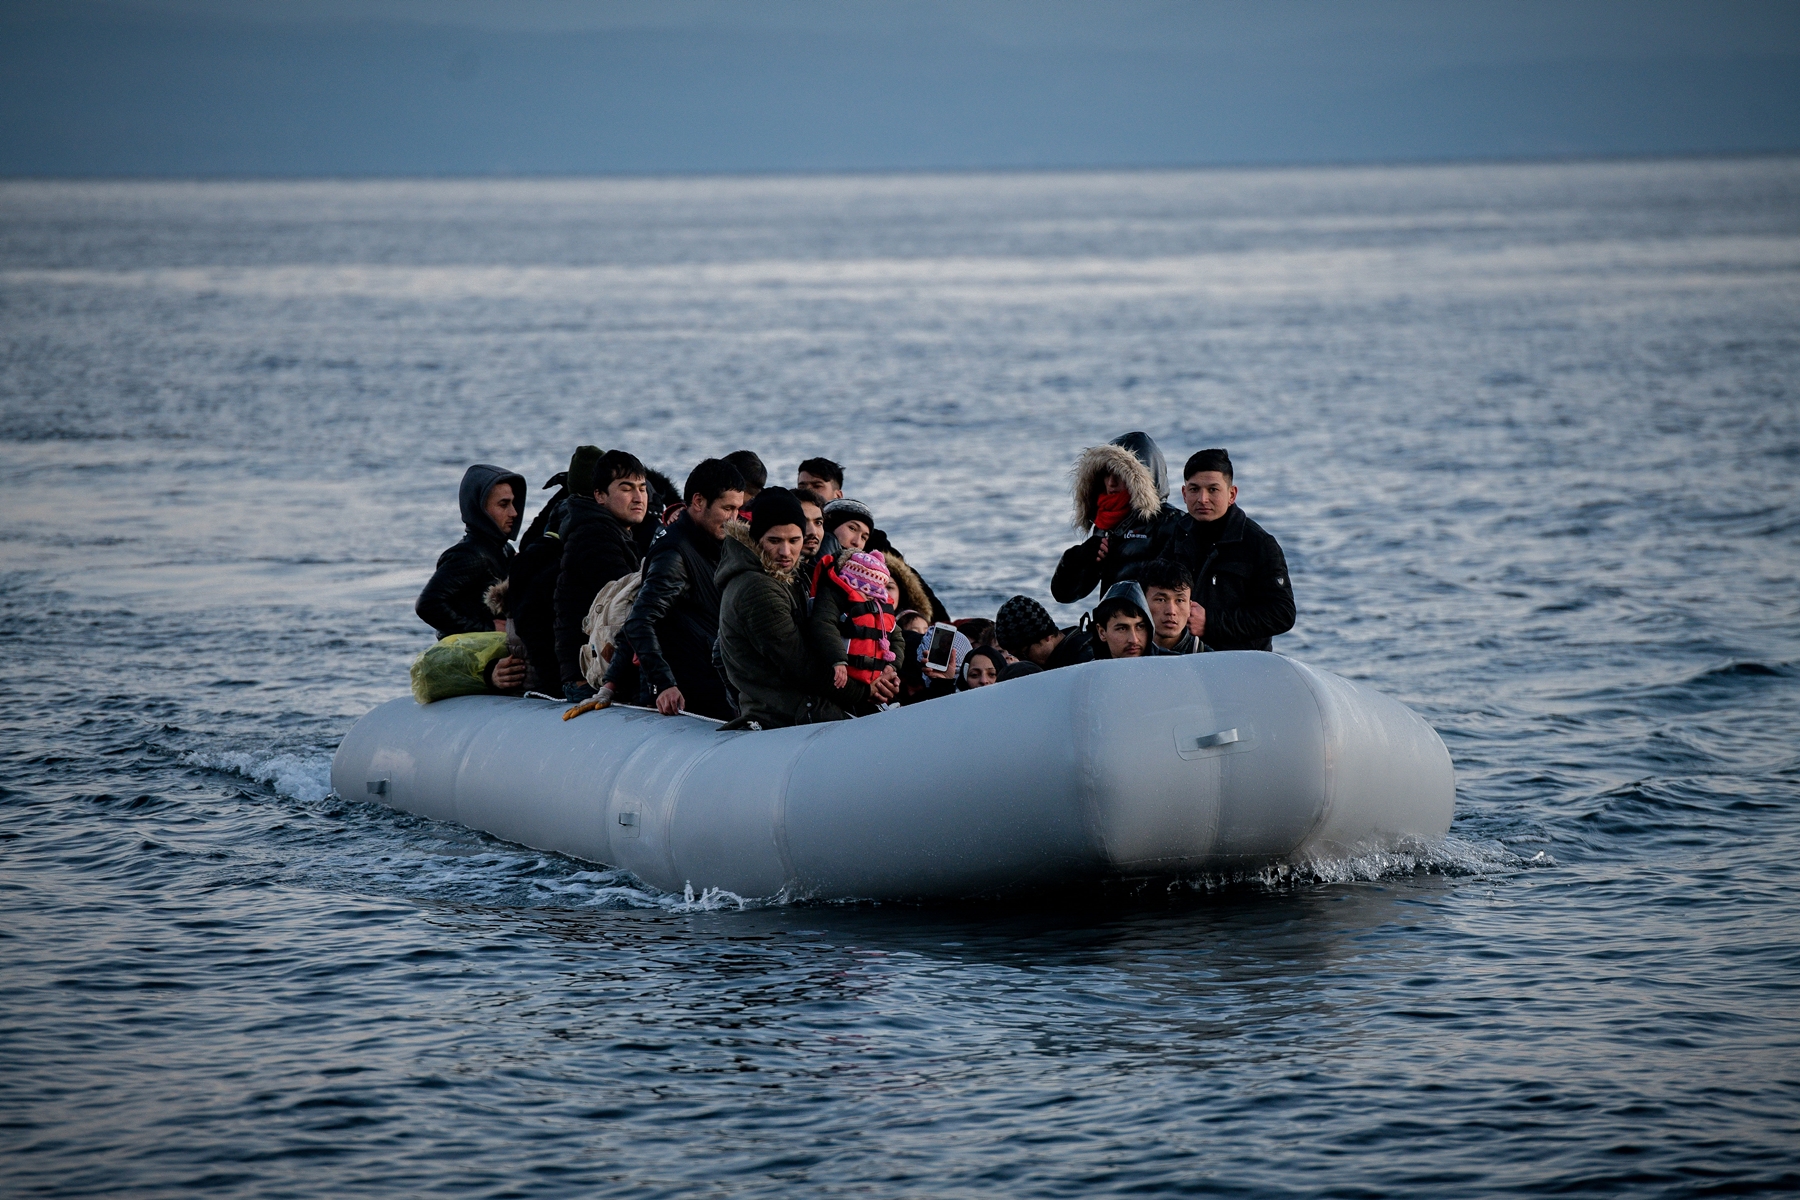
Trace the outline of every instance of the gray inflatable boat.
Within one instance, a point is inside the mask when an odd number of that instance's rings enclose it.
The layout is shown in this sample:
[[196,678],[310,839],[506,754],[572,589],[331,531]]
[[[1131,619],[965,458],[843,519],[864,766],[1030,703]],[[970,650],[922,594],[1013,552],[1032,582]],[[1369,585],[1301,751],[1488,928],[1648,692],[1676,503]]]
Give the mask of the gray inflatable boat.
[[708,719],[620,706],[562,721],[562,703],[467,696],[422,707],[407,697],[378,706],[357,723],[337,750],[330,777],[340,796],[374,798],[403,811],[463,824],[521,844],[627,869],[660,890],[720,888],[743,897],[892,898],[968,896],[1089,880],[1171,877],[1345,857],[1443,837],[1453,816],[1454,778],[1449,754],[1431,726],[1395,700],[1275,653],[1237,652],[1093,663],[1040,674],[856,720],[770,731],[724,731]]

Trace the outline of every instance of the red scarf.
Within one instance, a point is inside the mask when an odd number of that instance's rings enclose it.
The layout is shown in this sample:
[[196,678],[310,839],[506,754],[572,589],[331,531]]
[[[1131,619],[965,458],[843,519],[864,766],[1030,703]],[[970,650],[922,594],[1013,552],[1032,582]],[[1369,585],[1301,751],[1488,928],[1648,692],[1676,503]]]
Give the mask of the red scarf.
[[1118,525],[1127,515],[1131,506],[1129,491],[1111,493],[1102,493],[1097,500],[1097,511],[1094,520],[1094,528],[1100,532],[1106,532]]

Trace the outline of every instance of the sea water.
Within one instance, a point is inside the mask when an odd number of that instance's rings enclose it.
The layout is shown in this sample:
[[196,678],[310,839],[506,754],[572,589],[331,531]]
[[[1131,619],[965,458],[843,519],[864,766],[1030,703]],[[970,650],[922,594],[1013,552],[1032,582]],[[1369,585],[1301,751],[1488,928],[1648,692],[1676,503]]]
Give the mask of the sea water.
[[[8,1194],[839,1196],[1729,1194],[1800,1189],[1800,160],[1764,159],[1374,169],[774,178],[0,184],[0,648],[0,1190]],[[1277,649],[1401,698],[1440,730],[1459,771],[1456,824],[1428,853],[1192,880],[1163,891],[942,905],[788,905],[658,893],[625,874],[328,794],[329,756],[360,713],[406,690],[408,663],[431,639],[410,608],[439,551],[459,537],[455,485],[470,461],[501,463],[540,485],[580,442],[625,447],[677,479],[700,457],[751,447],[787,482],[801,457],[827,454],[956,615],[988,615],[1015,591],[1040,597],[1071,531],[1067,471],[1081,449],[1135,428],[1155,435],[1175,469],[1196,448],[1229,447],[1245,507],[1287,550],[1300,617]],[[917,747],[978,757],[1001,746]]]

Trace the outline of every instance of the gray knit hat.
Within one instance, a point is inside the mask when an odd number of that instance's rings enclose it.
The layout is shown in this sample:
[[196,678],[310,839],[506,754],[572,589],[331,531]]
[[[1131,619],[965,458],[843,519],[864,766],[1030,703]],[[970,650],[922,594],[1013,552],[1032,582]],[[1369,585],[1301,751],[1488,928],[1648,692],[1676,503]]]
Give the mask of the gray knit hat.
[[824,506],[823,513],[824,530],[827,534],[835,531],[838,526],[849,520],[858,520],[865,524],[872,531],[875,527],[875,520],[871,510],[862,502],[848,498],[840,498],[831,501]]

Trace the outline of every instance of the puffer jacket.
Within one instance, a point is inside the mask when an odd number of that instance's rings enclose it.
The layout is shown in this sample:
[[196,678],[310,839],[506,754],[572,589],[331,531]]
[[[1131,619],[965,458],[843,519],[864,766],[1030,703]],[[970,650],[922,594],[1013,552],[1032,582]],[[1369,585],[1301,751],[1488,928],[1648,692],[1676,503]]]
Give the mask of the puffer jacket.
[[459,487],[459,508],[466,532],[463,539],[440,554],[434,573],[416,600],[414,612],[442,638],[459,633],[494,631],[494,616],[484,600],[489,588],[508,577],[512,551],[507,534],[496,526],[483,507],[490,491],[499,483],[511,483],[519,510],[523,511],[526,493],[524,477],[492,465],[476,463],[467,469]]
[[1224,517],[1204,528],[1184,514],[1164,554],[1188,567],[1194,579],[1192,598],[1207,611],[1202,641],[1212,650],[1272,650],[1272,638],[1294,628],[1296,608],[1285,557],[1277,541],[1233,503]]
[[684,511],[673,523],[659,529],[643,562],[644,577],[605,680],[622,694],[628,694],[633,654],[645,685],[639,696],[650,697],[670,687],[680,687],[688,711],[722,720],[732,717],[731,704],[713,663],[713,645],[718,629],[720,594],[716,578],[720,545]]
[[[1053,576],[1051,590],[1057,602],[1076,603],[1099,588],[1102,594],[1122,579],[1133,579],[1146,564],[1161,556],[1181,511],[1166,503],[1168,488],[1166,466],[1159,448],[1147,434],[1130,433],[1108,444],[1084,450],[1072,473],[1075,526],[1091,536],[1064,552]],[[1109,475],[1125,482],[1130,498],[1130,510],[1122,521],[1104,534],[1095,529],[1099,498]],[[1104,559],[1098,555],[1103,542],[1108,549]]]
[[560,684],[585,682],[578,655],[588,636],[581,627],[600,588],[638,570],[641,560],[635,539],[635,529],[624,524],[590,497],[572,496],[561,535],[563,547],[554,592],[554,632]]
[[733,521],[728,526],[716,575],[721,592],[718,647],[725,674],[738,695],[739,717],[730,724],[738,728],[754,722],[765,729],[848,718],[844,704],[856,705],[870,698],[867,686],[853,680],[847,688],[835,692],[830,686],[829,666],[810,653],[806,634],[807,614],[805,587],[793,571],[774,573],[750,541],[747,524]]

